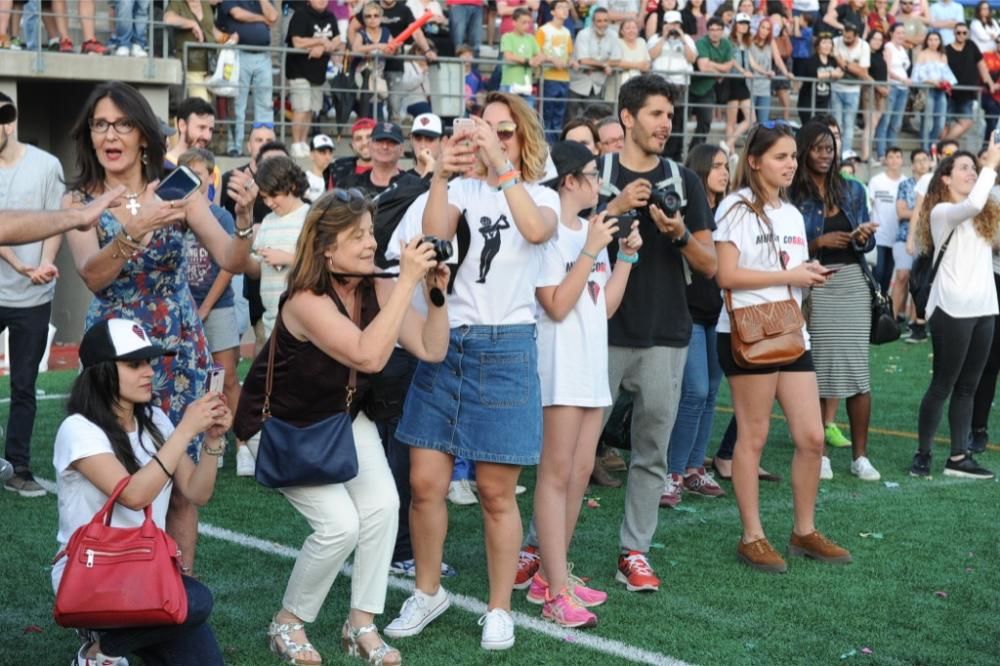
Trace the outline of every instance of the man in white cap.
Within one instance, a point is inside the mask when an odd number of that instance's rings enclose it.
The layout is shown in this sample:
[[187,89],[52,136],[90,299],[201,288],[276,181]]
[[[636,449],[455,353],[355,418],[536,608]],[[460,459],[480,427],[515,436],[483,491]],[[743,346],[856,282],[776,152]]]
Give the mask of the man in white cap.
[[414,159],[414,168],[409,171],[421,178],[429,178],[433,172],[436,161],[439,159],[441,152],[443,129],[441,118],[433,113],[425,113],[415,117],[411,130],[410,141]]
[[334,141],[326,134],[317,134],[312,138],[309,148],[309,154],[312,166],[306,172],[309,187],[306,193],[306,197],[310,202],[314,202],[325,192],[332,187],[324,175],[332,161],[335,148]]

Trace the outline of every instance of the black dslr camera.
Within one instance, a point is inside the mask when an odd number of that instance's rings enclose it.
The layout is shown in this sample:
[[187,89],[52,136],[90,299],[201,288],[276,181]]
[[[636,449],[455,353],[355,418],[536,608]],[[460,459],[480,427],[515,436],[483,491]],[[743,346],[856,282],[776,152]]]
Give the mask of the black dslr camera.
[[435,260],[440,263],[446,263],[452,256],[452,247],[450,242],[436,238],[438,237],[428,235],[421,238],[421,244],[428,243],[432,245],[435,253]]
[[651,190],[649,201],[649,205],[656,205],[666,216],[671,217],[675,216],[680,210],[682,206],[681,197],[672,189],[660,188]]

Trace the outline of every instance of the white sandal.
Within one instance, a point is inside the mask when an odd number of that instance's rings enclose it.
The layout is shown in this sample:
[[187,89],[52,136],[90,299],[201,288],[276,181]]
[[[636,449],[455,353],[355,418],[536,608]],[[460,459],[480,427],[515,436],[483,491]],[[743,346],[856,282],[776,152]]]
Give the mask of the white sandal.
[[[402,660],[400,652],[388,644],[379,636],[377,628],[373,623],[357,628],[352,627],[349,620],[344,623],[342,634],[342,647],[347,655],[365,660],[371,666],[397,666],[401,664]],[[357,642],[358,638],[368,633],[373,633],[380,638],[380,645],[370,652],[362,645]]]
[[[278,623],[273,619],[269,626],[268,631],[270,650],[286,663],[298,666],[319,666],[322,662],[322,657],[310,642],[306,642],[301,645],[290,637],[290,632],[304,630],[304,626],[302,622],[288,623]],[[317,656],[318,660],[299,661],[299,655],[305,652],[311,652]]]

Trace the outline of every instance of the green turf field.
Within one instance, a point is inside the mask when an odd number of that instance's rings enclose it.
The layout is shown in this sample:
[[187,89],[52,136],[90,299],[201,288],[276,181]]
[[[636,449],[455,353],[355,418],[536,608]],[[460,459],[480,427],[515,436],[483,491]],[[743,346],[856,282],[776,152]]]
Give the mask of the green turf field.
[[[874,411],[870,455],[884,482],[862,483],[849,474],[850,450],[832,450],[835,479],[822,484],[817,519],[820,529],[853,552],[854,564],[839,567],[792,559],[787,576],[760,574],[738,563],[734,554],[740,528],[733,496],[711,500],[687,496],[678,511],[663,509],[651,561],[664,583],[657,594],[630,594],[613,581],[623,490],[598,489],[600,508],[584,509],[571,556],[579,574],[592,577],[592,585],[610,591],[609,603],[597,610],[600,626],[583,634],[540,623],[537,609],[516,592],[514,608],[533,620],[535,628],[519,626],[515,649],[492,655],[481,650],[473,603],[485,600],[485,567],[478,507],[452,507],[446,558],[461,574],[445,582],[450,591],[468,597],[467,610],[453,607],[419,637],[397,641],[407,664],[621,664],[629,654],[651,663],[740,664],[1000,664],[1000,483],[945,479],[939,472],[948,450],[937,447],[933,480],[913,480],[905,473],[913,452],[917,404],[929,380],[929,345],[894,344],[873,350]],[[266,645],[265,628],[280,600],[292,563],[288,556],[308,532],[304,522],[280,496],[236,475],[229,455],[213,500],[202,512],[203,524],[279,544],[272,554],[221,538],[218,529],[200,537],[197,570],[217,599],[212,622],[230,664],[277,664]],[[55,551],[56,498],[23,499],[6,492],[0,495],[4,552],[0,562],[0,664],[68,664],[78,644],[73,633],[53,625],[49,562]],[[781,417],[776,417],[763,464],[786,477],[780,485],[762,484],[762,513],[771,541],[782,551],[791,527],[791,499],[788,473],[791,445]],[[339,654],[339,630],[347,611],[349,580],[340,578],[309,635],[328,664],[353,663]],[[35,474],[52,480],[51,446],[63,412],[61,400],[40,401],[34,440]],[[50,395],[67,392],[72,373],[49,373],[38,384]],[[728,421],[728,393],[722,393],[713,447]],[[399,588],[389,590],[386,624],[407,594]],[[980,457],[987,467],[1000,468],[1000,446]],[[530,491],[521,497],[522,516],[530,516]],[[532,488],[535,471],[526,469],[521,481]],[[9,404],[0,404],[0,423],[5,423]],[[8,384],[2,379],[0,397],[9,396]]]

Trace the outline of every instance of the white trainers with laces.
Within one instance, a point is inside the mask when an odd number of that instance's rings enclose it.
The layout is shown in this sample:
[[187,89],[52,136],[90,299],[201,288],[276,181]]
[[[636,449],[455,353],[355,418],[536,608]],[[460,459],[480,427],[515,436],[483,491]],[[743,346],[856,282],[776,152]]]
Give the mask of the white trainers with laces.
[[881,476],[877,469],[876,470],[867,457],[863,456],[853,461],[851,465],[851,473],[864,481],[879,481]]
[[826,456],[822,456],[821,464],[820,479],[823,480],[833,480],[833,474],[830,459]]
[[450,482],[447,497],[453,504],[462,505],[468,505],[477,504],[478,500],[472,489],[470,480],[465,479]]
[[403,638],[417,635],[431,622],[450,607],[450,597],[442,585],[439,589],[435,595],[428,595],[416,588],[411,596],[403,603],[398,617],[386,626],[383,633],[390,638]]
[[255,475],[255,458],[248,445],[242,445],[237,447],[236,458],[236,472],[238,477],[251,477]]
[[148,52],[143,47],[138,44],[132,44],[130,51],[131,57],[144,58],[148,56]]
[[508,611],[497,608],[489,611],[479,619],[478,624],[483,627],[481,641],[481,648],[488,650],[502,650],[512,648],[515,642],[514,629],[514,619]]

